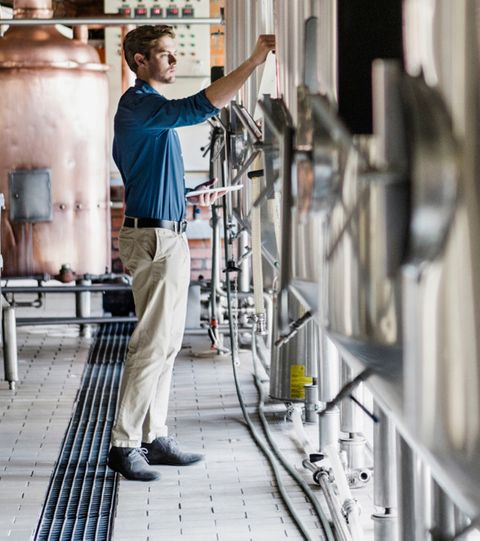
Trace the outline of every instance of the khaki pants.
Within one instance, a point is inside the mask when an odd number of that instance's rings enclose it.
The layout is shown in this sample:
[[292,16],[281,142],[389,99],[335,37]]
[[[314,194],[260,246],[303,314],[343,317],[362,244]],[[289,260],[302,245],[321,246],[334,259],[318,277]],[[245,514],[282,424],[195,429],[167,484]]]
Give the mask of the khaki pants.
[[166,424],[171,378],[175,358],[181,347],[184,330],[190,273],[190,256],[186,236],[166,229],[156,228],[121,228],[119,239],[120,256],[122,261],[132,274],[132,287],[138,323],[130,340],[120,392],[116,422],[112,432],[112,445],[119,447],[139,447],[142,441],[150,444],[155,438],[167,435],[168,431]]

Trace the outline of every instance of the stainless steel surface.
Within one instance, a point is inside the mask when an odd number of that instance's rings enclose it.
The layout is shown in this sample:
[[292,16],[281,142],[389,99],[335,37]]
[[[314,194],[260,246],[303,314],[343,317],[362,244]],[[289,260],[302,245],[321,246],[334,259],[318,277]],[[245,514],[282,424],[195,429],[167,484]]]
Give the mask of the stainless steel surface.
[[378,421],[374,426],[374,440],[373,444],[374,456],[374,505],[389,510],[395,509],[397,505],[397,469],[395,429],[394,424],[378,405],[374,405],[374,413],[377,417]]
[[328,446],[332,446],[338,449],[339,447],[340,421],[340,411],[338,407],[333,407],[330,411],[319,417],[319,450],[322,451]]
[[[91,313],[91,291],[85,291],[83,292],[76,292],[75,296],[76,310],[76,316],[80,318],[86,318],[90,317]],[[91,337],[92,333],[91,326],[82,324],[80,326],[80,336],[85,337]],[[92,283],[90,279],[81,279],[77,281],[77,285],[84,286],[88,286]]]
[[[352,437],[341,437],[339,441],[341,451],[345,453],[347,464],[350,476],[350,486],[360,486],[370,480],[371,476],[370,472],[368,469],[368,463],[365,451],[366,451],[366,438],[360,435],[352,435]],[[342,426],[340,426],[340,431],[343,432]]]
[[1,301],[2,305],[2,327],[3,349],[4,363],[5,379],[9,384],[9,388],[13,390],[18,380],[18,363],[17,350],[15,309],[7,304],[2,297]]
[[[317,376],[317,360],[319,352],[319,338],[318,327],[312,320],[302,327],[289,342],[282,346],[273,348],[270,372],[270,397],[290,401],[305,401],[305,396],[304,384],[312,383],[311,378]],[[303,310],[299,302],[291,296],[289,300],[290,317],[292,321],[302,314]]]
[[[52,26],[16,26],[9,29],[0,43],[0,89],[2,96],[0,107],[3,126],[0,136],[0,188],[6,195],[9,191],[6,182],[8,172],[19,169],[51,169],[53,206],[53,222],[11,224],[6,211],[3,216],[2,240],[5,256],[4,275],[29,275],[39,273],[56,274],[63,263],[68,263],[78,273],[103,273],[110,264],[110,222],[108,172],[107,117],[108,90],[105,72],[107,67],[99,62],[98,53],[91,47],[64,37]],[[22,11],[27,6],[37,10],[37,3],[20,3]]]
[[376,514],[376,513],[372,515],[372,519],[374,522],[374,541],[398,541],[398,517],[394,514]]
[[343,348],[375,369],[391,382],[401,388],[402,350],[401,291],[399,273],[405,247],[408,223],[409,187],[404,171],[407,160],[397,122],[402,122],[403,109],[397,88],[401,83],[401,73],[396,65],[376,62],[374,74],[375,89],[373,98],[380,97],[384,104],[375,108],[375,135],[371,138],[355,138],[352,142],[342,172],[341,197],[332,212],[329,231],[330,238],[327,256],[328,288],[327,323],[330,336]]
[[[414,201],[413,212],[429,209],[430,220],[423,230],[412,229],[412,247],[423,247],[430,235],[436,240],[432,251],[411,249],[409,263],[404,272],[408,303],[405,307],[406,327],[406,357],[405,400],[408,425],[418,443],[436,457],[438,467],[433,473],[444,490],[470,517],[480,513],[480,472],[478,465],[480,454],[480,425],[477,414],[480,402],[480,336],[478,332],[480,321],[480,289],[478,275],[480,264],[480,231],[479,154],[478,150],[480,118],[479,95],[479,50],[478,1],[462,0],[454,4],[439,0],[431,2],[417,0],[406,2],[405,38],[406,66],[409,73],[417,77],[422,71],[429,94],[436,96],[429,105],[444,109],[443,115],[452,120],[443,122],[441,137],[449,145],[440,157],[440,142],[436,146],[438,152],[433,156],[435,147],[426,142],[422,150],[430,149],[414,178],[414,189],[419,194]],[[450,202],[454,196],[452,183],[456,180],[458,193],[453,210]],[[438,131],[429,135],[438,140]],[[434,228],[437,224],[439,231],[436,238]]]
[[318,399],[318,386],[315,384],[304,384],[305,402],[305,423],[317,423]]
[[430,469],[421,461],[417,455],[401,436],[397,434],[397,449],[398,501],[399,529],[399,540],[404,541],[424,541],[428,538],[431,525],[431,496],[430,492],[431,480]]
[[438,484],[434,481],[432,481],[432,501],[433,505],[432,514],[432,541],[447,541],[452,539],[456,533],[455,524],[455,510],[453,502]]
[[[363,433],[363,416],[365,415],[357,405],[349,398],[343,400],[340,406],[341,414],[341,431],[345,433]],[[349,365],[342,359],[341,366],[341,384],[342,386],[351,381],[354,377],[353,372]],[[353,392],[354,396],[363,404],[363,384],[360,384]]]
[[347,526],[332,484],[329,479],[329,474],[325,471],[317,475],[318,482],[321,487],[331,514],[335,530],[335,536],[338,541],[353,541],[351,534]]
[[399,435],[397,441],[397,447],[398,485],[399,541],[421,541],[416,536],[416,517],[418,512],[417,507],[419,496],[415,489],[415,481],[417,474],[415,457],[411,449]]
[[[152,18],[145,18],[105,17],[89,17],[87,18],[39,18],[31,19],[29,18],[20,20],[14,19],[0,19],[0,25],[17,26],[35,26],[40,25],[44,26],[63,25],[71,26],[72,25],[90,25],[94,26],[98,25],[105,26],[140,25],[148,24],[155,25],[163,24],[168,25],[192,25],[190,24],[210,25],[223,24],[222,18],[178,18],[174,19]],[[47,12],[43,17],[48,16]]]

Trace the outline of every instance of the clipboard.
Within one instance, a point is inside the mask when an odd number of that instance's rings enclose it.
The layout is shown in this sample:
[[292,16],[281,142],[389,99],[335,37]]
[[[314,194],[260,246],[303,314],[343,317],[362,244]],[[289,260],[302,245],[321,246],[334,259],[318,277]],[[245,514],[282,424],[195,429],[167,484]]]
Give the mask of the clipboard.
[[231,192],[240,190],[243,186],[243,184],[236,184],[238,185],[223,187],[218,187],[192,191],[188,192],[185,196],[187,198],[203,194],[203,195],[226,191],[227,192]]

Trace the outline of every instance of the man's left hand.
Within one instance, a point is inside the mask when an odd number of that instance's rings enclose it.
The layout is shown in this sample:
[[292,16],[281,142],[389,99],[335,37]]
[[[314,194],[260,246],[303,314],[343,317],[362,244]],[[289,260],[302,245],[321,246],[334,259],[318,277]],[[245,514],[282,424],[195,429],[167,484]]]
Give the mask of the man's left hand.
[[[194,196],[188,198],[188,202],[191,204],[204,207],[210,206],[219,198],[225,195],[228,192],[220,190],[219,192],[211,193],[201,194]],[[218,179],[215,178],[200,184],[194,188],[194,191],[205,190],[211,189]]]

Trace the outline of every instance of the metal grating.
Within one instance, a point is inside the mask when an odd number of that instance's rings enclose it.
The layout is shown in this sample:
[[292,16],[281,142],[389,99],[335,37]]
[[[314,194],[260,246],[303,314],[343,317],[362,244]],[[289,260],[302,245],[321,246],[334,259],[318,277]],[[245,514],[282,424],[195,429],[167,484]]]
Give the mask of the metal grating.
[[57,464],[52,476],[40,520],[36,531],[35,540],[44,541],[109,540],[111,533],[112,519],[117,487],[117,475],[106,466],[109,448],[110,436],[115,414],[117,397],[128,341],[133,330],[133,324],[107,324],[100,327],[86,365],[74,413],[67,430]]

